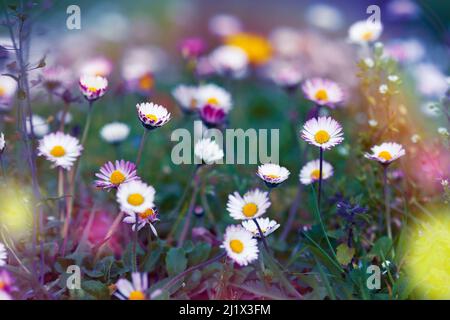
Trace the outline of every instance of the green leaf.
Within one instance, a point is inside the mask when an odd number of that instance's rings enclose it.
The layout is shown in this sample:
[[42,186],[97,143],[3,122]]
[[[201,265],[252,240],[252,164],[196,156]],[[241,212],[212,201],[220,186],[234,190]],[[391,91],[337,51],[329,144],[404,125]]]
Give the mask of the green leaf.
[[155,268],[161,256],[162,252],[162,248],[158,247],[154,249],[145,257],[143,265],[143,271],[148,272],[152,272]]
[[386,237],[380,237],[374,244],[370,252],[371,255],[377,256],[381,259],[383,260],[388,257],[388,254],[392,248],[392,241],[390,238]]
[[194,247],[193,251],[192,252],[188,254],[189,265],[192,266],[199,264],[204,261],[209,257],[211,250],[211,246],[209,243],[203,242]]
[[110,297],[110,292],[107,286],[101,282],[99,281],[91,280],[87,280],[89,281],[83,281],[81,285],[82,289],[88,293],[90,295],[97,299],[109,299]]
[[355,253],[355,249],[353,248],[349,248],[345,243],[341,244],[337,247],[337,251],[336,256],[339,263],[343,265],[347,265],[351,262],[353,257]]
[[171,248],[168,252],[165,260],[167,272],[168,272],[169,276],[173,276],[178,274],[182,272],[186,269],[187,265],[187,259],[184,251],[183,248]]

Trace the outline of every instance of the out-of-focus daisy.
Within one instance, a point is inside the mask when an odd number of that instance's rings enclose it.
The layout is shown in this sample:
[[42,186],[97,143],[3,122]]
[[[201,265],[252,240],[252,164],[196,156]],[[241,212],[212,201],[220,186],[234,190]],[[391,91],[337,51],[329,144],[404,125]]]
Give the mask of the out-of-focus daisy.
[[196,96],[196,99],[201,118],[205,123],[206,125],[213,126],[221,124],[232,107],[232,100],[230,95],[227,91],[220,87],[213,84],[209,84],[207,85],[203,85],[198,88]]
[[136,229],[136,215],[138,219],[137,225],[137,229],[140,230],[147,224],[149,225],[151,229],[155,236],[158,236],[157,232],[153,224],[159,220],[158,212],[156,208],[150,208],[138,213],[126,212],[127,216],[123,219],[123,222],[130,224],[132,224],[132,230],[135,231]]
[[192,37],[184,39],[183,39],[180,44],[180,49],[182,56],[186,59],[195,59],[199,57],[204,53],[205,53],[207,47],[205,42],[202,38],[196,37]]
[[[3,243],[0,243],[0,266],[5,266],[7,261],[7,252],[6,248]],[[1,286],[0,288],[1,290]]]
[[422,63],[414,67],[413,72],[412,72],[417,84],[417,90],[424,95],[432,97],[436,97],[440,98],[445,95],[449,87],[447,81],[446,76],[436,65],[429,63]]
[[184,112],[192,112],[196,110],[197,108],[197,101],[196,97],[197,91],[197,87],[195,86],[181,85],[177,85],[172,91],[172,96],[174,97],[178,104]]
[[411,142],[415,143],[415,144],[421,141],[421,136],[418,134],[413,134],[411,137]]
[[106,77],[110,75],[112,71],[112,65],[111,61],[103,57],[97,57],[88,61],[81,66],[80,71],[80,75],[83,76],[95,76]]
[[449,136],[450,134],[447,128],[443,127],[439,127],[437,130],[438,133],[443,136]]
[[319,105],[325,105],[334,108],[335,106],[343,101],[344,95],[342,90],[340,86],[336,83],[330,80],[321,78],[315,78],[306,80],[302,86],[302,89],[304,93],[306,98],[314,102]]
[[389,56],[401,63],[415,63],[423,59],[426,53],[425,47],[421,42],[416,39],[412,38],[413,39],[397,39],[387,44],[385,49],[385,53]]
[[351,25],[348,32],[349,41],[353,43],[362,44],[367,43],[375,41],[379,38],[381,34],[383,29],[382,24],[378,22],[374,22],[366,20],[361,20],[363,21],[358,21]]
[[122,62],[122,77],[128,82],[132,82],[146,74],[154,74],[162,70],[165,66],[167,62],[167,55],[161,48],[153,46],[144,46],[142,47],[135,47],[130,49],[125,52],[123,61]]
[[171,115],[165,107],[153,103],[149,103],[145,102],[146,103],[141,103],[136,105],[138,116],[141,122],[145,128],[151,130],[160,127],[164,125],[171,119]]
[[0,75],[0,110],[3,109],[8,109],[11,101],[14,97],[18,86],[16,81],[12,78],[8,76]]
[[73,164],[80,155],[83,148],[79,143],[79,140],[76,138],[67,134],[60,132],[52,133],[45,136],[39,141],[38,152],[38,156],[44,156],[45,158],[53,163],[54,167],[61,167],[64,169],[69,170]]
[[259,166],[257,171],[257,175],[270,187],[274,187],[283,182],[288,178],[290,174],[289,170],[284,167],[280,166],[277,164],[268,163]]
[[343,134],[341,125],[335,120],[330,117],[321,117],[308,120],[304,125],[301,134],[302,138],[310,144],[312,144],[322,148],[326,150],[331,148],[341,143],[344,139],[342,136]]
[[238,192],[228,195],[227,209],[231,217],[238,220],[242,220],[253,219],[258,217],[264,214],[271,204],[269,199],[268,192],[265,192],[258,189],[248,191],[242,198]]
[[258,258],[258,253],[257,240],[253,238],[253,234],[248,231],[240,225],[232,225],[227,227],[226,232],[225,230],[224,240],[221,247],[225,249],[229,258],[230,258],[241,266],[246,266],[250,263],[254,261]]
[[61,123],[64,116],[64,124],[70,124],[72,122],[73,118],[72,114],[68,112],[60,111],[56,114],[56,119]]
[[410,0],[393,0],[387,4],[388,13],[393,17],[391,18],[397,19],[402,18],[409,19],[417,17],[420,12],[420,7],[417,6],[417,4]]
[[277,56],[290,60],[294,60],[303,54],[302,47],[303,35],[298,29],[290,27],[276,27],[270,34],[270,41],[275,52]]
[[132,277],[132,281],[125,279],[119,279],[116,284],[116,292],[113,294],[117,297],[122,300],[146,300],[147,296],[146,292],[148,288],[148,281],[147,274],[141,273],[133,272],[131,276]]
[[240,32],[242,29],[242,25],[238,18],[232,15],[228,14],[219,14],[214,16],[210,19],[208,24],[210,32],[221,37],[225,37]]
[[374,119],[370,119],[369,121],[368,119],[368,123],[370,127],[376,127],[378,125],[378,121]]
[[[10,274],[7,270],[0,270],[0,300],[2,300],[1,295],[2,292],[6,294],[8,294],[12,292],[17,290],[17,289],[14,285],[14,280]],[[1,247],[1,242],[0,245]]]
[[118,122],[113,122],[103,126],[100,131],[100,135],[104,141],[105,141],[112,144],[117,144],[123,142],[128,136],[130,132],[130,129],[128,125],[124,123]]
[[6,142],[4,137],[4,133],[2,131],[0,134],[0,155],[2,154],[6,146]]
[[42,72],[42,82],[46,89],[50,92],[52,92],[57,89],[61,87],[68,88],[72,83],[73,75],[69,70],[63,67],[59,66],[44,68]]
[[344,20],[342,14],[339,9],[331,5],[320,3],[314,4],[308,7],[306,11],[306,17],[308,22],[312,25],[319,28],[330,31],[335,31],[340,29],[343,25]]
[[365,153],[365,157],[369,159],[377,161],[382,164],[389,164],[399,158],[405,155],[405,151],[402,145],[392,142],[385,142],[380,145],[376,145],[371,148],[371,153]]
[[300,83],[302,79],[302,74],[298,66],[290,62],[280,61],[274,61],[276,62],[271,62],[266,70],[266,75],[277,85],[285,89],[290,91],[295,90]]
[[114,165],[111,161],[106,163],[100,168],[99,173],[94,174],[100,180],[96,180],[95,183],[96,187],[106,189],[118,188],[121,184],[140,179],[137,175],[135,163],[123,160],[116,160]]
[[106,78],[99,76],[87,75],[89,76],[81,76],[79,82],[79,87],[81,92],[88,101],[94,101],[98,99],[104,95],[108,86],[108,82]]
[[155,189],[154,188],[139,180],[135,180],[129,182],[120,184],[117,193],[117,201],[120,205],[122,211],[127,212],[136,213],[143,212],[149,208],[153,208],[154,206]]
[[248,58],[246,52],[240,48],[235,46],[225,45],[217,48],[212,52],[210,53],[209,58],[211,64],[217,73],[221,75],[234,77],[237,78],[241,78],[246,74],[248,62]]
[[383,95],[387,93],[389,89],[389,87],[385,84],[381,84],[379,87],[379,93]]
[[0,290],[0,301],[7,301],[12,300],[12,296],[5,291]]
[[[35,136],[39,138],[44,136],[49,133],[50,129],[49,125],[46,119],[43,118],[35,114],[33,114],[31,118],[31,123],[33,128],[33,132]],[[31,136],[31,127],[29,118],[26,118],[25,122],[27,134]]]
[[[316,159],[311,161],[304,165],[300,172],[299,177],[301,183],[307,185],[320,180],[320,160]],[[333,175],[333,167],[327,162],[323,160],[322,173],[322,180],[326,180]]]
[[205,163],[206,164],[211,164],[220,162],[224,156],[224,152],[220,147],[218,143],[210,138],[204,138],[198,141],[197,141],[194,147],[195,163],[201,164]]
[[264,37],[256,34],[243,32],[228,36],[225,40],[226,44],[239,47],[246,52],[248,59],[250,63],[256,65],[260,65],[264,64],[269,61],[272,56],[272,47],[269,41]]
[[[260,227],[264,237],[266,237],[272,233],[280,227],[280,223],[279,225],[275,220],[271,220],[268,218],[259,218],[258,217],[257,222]],[[246,230],[250,232],[256,237],[261,237],[258,228],[256,224],[253,220],[244,220],[243,222],[242,220],[242,225]]]

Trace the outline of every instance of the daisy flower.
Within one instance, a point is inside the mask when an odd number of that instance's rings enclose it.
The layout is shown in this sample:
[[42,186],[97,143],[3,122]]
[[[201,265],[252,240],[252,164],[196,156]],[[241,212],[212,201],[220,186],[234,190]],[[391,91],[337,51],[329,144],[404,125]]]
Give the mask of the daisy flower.
[[117,144],[124,141],[128,136],[130,132],[130,129],[128,125],[124,123],[118,122],[113,122],[103,126],[100,131],[100,135],[103,140],[109,143],[113,144]]
[[156,208],[150,208],[138,213],[126,212],[127,216],[123,219],[123,222],[130,224],[132,224],[132,230],[135,231],[136,229],[136,215],[138,219],[137,225],[137,229],[140,230],[147,224],[149,225],[152,231],[156,237],[158,236],[157,232],[154,226],[152,225],[156,222],[159,221],[159,217],[158,212]]
[[343,101],[343,92],[340,86],[336,83],[330,80],[321,78],[315,78],[306,80],[302,86],[302,89],[304,93],[306,98],[321,106],[324,105],[334,108],[335,106]]
[[248,62],[248,58],[246,52],[240,48],[235,46],[224,45],[215,49],[209,56],[209,60],[212,66],[218,74],[226,76],[231,76],[236,78],[240,78],[244,76],[247,70]]
[[179,47],[182,55],[185,59],[195,59],[199,57],[206,51],[207,47],[205,42],[202,38],[196,37],[190,37],[192,38],[187,38],[182,40]]
[[132,281],[125,279],[119,279],[116,284],[116,292],[113,294],[117,297],[122,300],[146,300],[146,292],[148,288],[148,281],[147,274],[141,273],[133,272],[131,276],[132,277]]
[[371,148],[371,153],[365,153],[365,157],[369,159],[377,161],[382,164],[389,164],[399,158],[405,155],[405,151],[402,145],[392,142],[385,142],[380,145],[376,145]]
[[248,231],[240,225],[232,225],[227,227],[221,247],[225,249],[229,258],[230,258],[234,261],[241,266],[246,266],[250,263],[254,261],[258,258],[258,253],[257,240],[253,238],[253,234]]
[[365,20],[361,20],[363,21],[358,21],[351,25],[348,32],[348,36],[351,43],[363,44],[375,41],[380,37],[383,28],[381,23],[372,22]]
[[266,76],[277,85],[287,90],[291,91],[295,90],[300,83],[302,79],[302,75],[300,71],[298,66],[293,63],[289,62],[281,61],[277,61],[270,63],[266,70]]
[[330,117],[321,117],[308,120],[304,125],[301,134],[302,138],[310,144],[312,144],[322,148],[326,150],[331,148],[341,143],[344,139],[342,136],[343,134],[341,125],[336,121]]
[[42,80],[43,84],[48,91],[51,92],[61,87],[67,88],[72,84],[73,78],[71,72],[67,69],[63,67],[59,66],[53,66],[55,67],[44,68],[42,72]]
[[228,195],[227,209],[231,217],[238,220],[242,220],[253,219],[258,217],[264,214],[271,205],[269,198],[268,192],[265,192],[258,189],[253,189],[255,190],[248,191],[242,198],[238,192]]
[[98,57],[93,59],[92,59],[87,62],[83,65],[82,64],[80,74],[84,76],[95,76],[106,77],[110,75],[112,71],[112,65],[111,61],[103,57]]
[[11,295],[4,291],[0,290],[0,301],[7,301],[12,300],[12,299]]
[[52,133],[45,136],[39,141],[38,152],[38,156],[44,156],[45,158],[53,163],[54,167],[61,167],[64,169],[69,170],[73,164],[80,155],[83,148],[79,143],[79,140],[76,138],[67,134],[60,132]]
[[227,91],[220,87],[213,84],[209,84],[200,86],[197,90],[196,98],[197,104],[200,114],[201,119],[208,125],[214,126],[219,124],[223,122],[226,116],[232,107],[232,102],[231,95]]
[[31,126],[30,123],[30,119],[28,116],[25,121],[26,131],[29,136],[32,132],[31,127],[32,125],[34,136],[40,138],[48,134],[50,130],[50,127],[46,119],[43,118],[37,115],[33,114],[31,117]]
[[138,116],[141,122],[145,128],[149,130],[154,129],[160,127],[164,125],[171,119],[171,115],[165,107],[153,103],[149,103],[145,102],[146,103],[141,103],[136,105],[137,113],[138,111]]
[[194,147],[195,163],[198,164],[207,164],[220,163],[224,155],[223,151],[220,147],[217,142],[214,141],[210,138],[205,138],[200,140],[196,143]]
[[154,188],[139,180],[134,180],[129,182],[120,184],[117,193],[117,201],[120,205],[122,211],[127,212],[135,213],[144,212],[146,209],[154,207],[155,188]]
[[7,252],[6,248],[3,243],[0,243],[0,266],[5,266],[7,261]]
[[[264,237],[266,237],[272,233],[280,227],[280,223],[279,225],[275,220],[271,220],[268,218],[259,218],[258,217],[257,222],[260,227]],[[242,222],[242,226],[248,231],[252,233],[254,237],[260,237],[260,234],[257,226],[254,220],[245,220],[243,221]]]
[[114,188],[118,188],[121,184],[136,180],[139,180],[137,173],[135,164],[131,162],[123,160],[116,160],[114,165],[111,161],[106,163],[100,168],[99,173],[94,174],[100,180],[96,180],[95,183],[96,187],[101,188],[108,190]]
[[[10,274],[7,270],[0,270],[0,292],[11,292],[17,290],[17,289],[14,285],[14,280]],[[1,297],[0,299],[1,301]]]
[[2,75],[1,77],[0,75],[0,109],[9,109],[4,105],[8,106],[14,97],[17,90],[17,82],[12,78],[11,77]]
[[104,95],[108,86],[108,82],[107,79],[101,76],[85,75],[80,77],[79,83],[79,87],[81,92],[85,97],[89,101],[94,101],[98,99]]
[[[320,160],[316,159],[311,161],[304,165],[300,172],[299,177],[301,184],[308,185],[314,182],[319,181],[320,177]],[[323,160],[322,171],[322,179],[325,180],[333,175],[333,167],[327,162]]]
[[282,167],[277,164],[268,163],[259,166],[257,171],[257,175],[270,187],[274,187],[283,182],[288,178],[290,174],[289,170],[284,167]]
[[217,14],[210,19],[208,25],[209,30],[211,33],[220,37],[225,37],[239,32],[243,29],[241,21],[236,17],[232,15],[228,14]]
[[0,156],[1,154],[4,150],[6,146],[5,137],[4,139],[4,134],[2,133],[0,133]]
[[178,104],[184,112],[191,112],[196,110],[197,108],[197,98],[196,100],[197,87],[193,86],[183,85],[178,85],[173,89],[172,94],[172,95]]

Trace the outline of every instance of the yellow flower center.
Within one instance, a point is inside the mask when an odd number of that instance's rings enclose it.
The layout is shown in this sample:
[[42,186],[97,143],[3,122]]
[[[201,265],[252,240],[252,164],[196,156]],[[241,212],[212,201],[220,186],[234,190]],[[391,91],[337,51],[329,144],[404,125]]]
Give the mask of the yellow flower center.
[[321,89],[317,91],[315,95],[316,100],[323,101],[327,101],[328,99],[328,95],[326,90],[322,89]]
[[362,34],[362,39],[366,41],[368,41],[372,39],[373,35],[374,34],[370,31],[367,31]]
[[378,155],[378,157],[384,159],[386,161],[388,161],[392,159],[392,155],[387,151],[381,151]]
[[112,172],[110,178],[110,182],[115,185],[118,185],[125,181],[125,176],[120,170],[116,170]]
[[98,88],[94,87],[88,87],[88,91],[93,92],[94,93],[98,91]]
[[141,291],[133,291],[130,293],[129,300],[145,300],[145,294]]
[[152,114],[147,114],[146,116],[149,120],[153,122],[157,122],[158,121],[158,117]]
[[0,290],[1,290],[5,289],[6,285],[6,283],[4,283],[1,279],[0,281]]
[[0,87],[0,97],[3,97],[5,94],[5,89],[2,87]]
[[147,74],[143,76],[139,79],[139,87],[144,90],[148,90],[152,88],[154,84],[154,82],[153,77],[149,74]]
[[195,109],[197,105],[197,100],[194,98],[193,97],[190,101],[190,107],[191,109]]
[[266,175],[267,178],[272,179],[277,179],[281,177],[278,175],[272,174]]
[[142,204],[144,202],[144,198],[141,194],[137,193],[132,193],[134,194],[130,194],[127,199],[128,203],[134,206],[138,206]]
[[218,99],[214,97],[209,98],[206,102],[208,103],[206,104],[214,105],[218,105],[219,103]]
[[66,153],[65,149],[61,146],[57,145],[58,146],[54,146],[50,152],[51,155],[55,157],[61,157],[65,155]]
[[320,178],[320,170],[318,169],[316,169],[312,171],[311,174],[311,178],[314,180],[319,180]]
[[322,144],[326,143],[330,140],[330,136],[329,133],[324,130],[320,130],[315,134],[314,138],[317,143]]
[[244,248],[244,247],[243,243],[239,240],[238,240],[235,239],[230,241],[230,247],[233,252],[238,254],[242,252]]
[[256,214],[258,210],[258,206],[256,204],[252,203],[248,203],[244,205],[242,210],[243,214],[247,217],[252,217]]
[[143,212],[138,214],[140,218],[144,220],[154,215],[154,210],[150,208],[148,209]]

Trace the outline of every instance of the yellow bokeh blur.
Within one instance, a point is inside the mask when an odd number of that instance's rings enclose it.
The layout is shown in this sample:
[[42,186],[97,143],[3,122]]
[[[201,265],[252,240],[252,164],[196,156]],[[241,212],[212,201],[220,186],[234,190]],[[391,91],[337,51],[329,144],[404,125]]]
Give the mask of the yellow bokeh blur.
[[269,41],[264,37],[255,34],[249,33],[239,33],[228,36],[225,40],[226,44],[238,47],[245,51],[247,55],[249,60],[251,64],[260,65],[266,63],[272,56],[272,47]]
[[450,299],[450,213],[448,209],[433,216],[435,218],[429,218],[414,229],[410,236],[405,264],[410,286],[414,287],[414,292],[422,299]]
[[7,232],[9,237],[14,240],[21,240],[30,236],[33,223],[32,204],[32,197],[30,193],[27,189],[22,187],[17,183],[12,180],[8,180],[5,184],[0,186],[0,230]]

